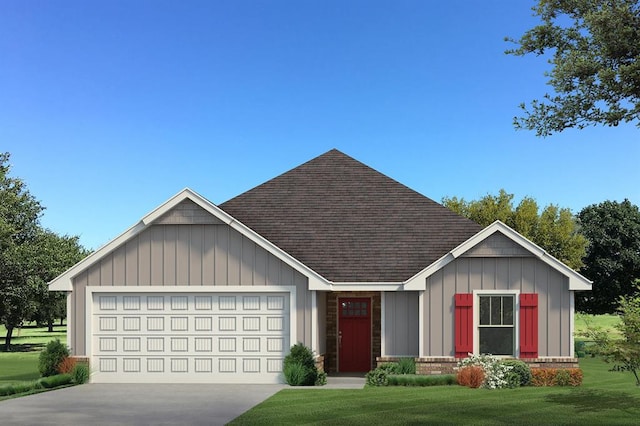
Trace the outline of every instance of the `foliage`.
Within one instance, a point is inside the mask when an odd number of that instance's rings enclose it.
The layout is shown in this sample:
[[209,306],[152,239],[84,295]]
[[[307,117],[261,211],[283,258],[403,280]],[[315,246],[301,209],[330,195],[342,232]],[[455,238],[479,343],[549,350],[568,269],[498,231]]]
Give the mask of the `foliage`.
[[286,382],[293,386],[313,386],[316,382],[318,371],[315,362],[315,358],[312,351],[301,343],[298,343],[290,348],[290,353],[284,358],[283,368],[283,372]]
[[57,368],[57,370],[59,374],[68,374],[72,372],[75,367],[77,363],[76,359],[69,356],[66,357],[60,362]]
[[34,319],[40,322],[47,322],[52,329],[53,318],[60,316],[65,308],[64,295],[60,293],[49,293],[45,283],[84,257],[88,253],[79,245],[77,237],[61,237],[52,232],[41,228],[39,220],[44,209],[27,188],[26,184],[20,179],[9,175],[10,169],[8,153],[0,153],[0,322],[6,327],[5,350],[10,350],[13,331],[22,326],[24,322]]
[[531,370],[532,376],[531,384],[536,387],[549,386],[581,386],[583,379],[583,374],[581,369],[577,368],[569,369],[547,368],[536,368]]
[[589,241],[583,274],[594,282],[592,291],[579,293],[576,299],[576,309],[582,312],[598,314],[615,312],[620,296],[631,296],[635,290],[634,282],[640,279],[640,209],[628,200],[622,202],[608,201],[586,207],[579,212],[578,219],[582,232]]
[[538,4],[533,8],[534,14],[541,19],[541,23],[523,34],[519,40],[507,39],[518,44],[517,48],[505,53],[522,56],[532,53],[538,56],[553,52],[549,60],[551,71],[545,73],[554,92],[545,94],[543,101],[533,100],[529,111],[524,104],[520,105],[526,116],[513,118],[516,128],[535,130],[538,136],[546,136],[571,128],[583,128],[590,125],[616,126],[620,123],[637,121],[640,117],[640,23],[640,3],[636,0],[538,0]]
[[75,365],[71,373],[74,383],[79,384],[83,384],[88,382],[90,377],[90,372],[89,365],[83,362],[79,362],[75,364]]
[[603,357],[606,362],[613,363],[612,371],[627,371],[632,373],[636,380],[636,385],[640,387],[640,292],[632,297],[621,297],[619,304],[620,323],[617,325],[623,337],[620,339],[612,339],[610,334],[597,327],[589,327],[585,336],[596,342],[597,354]]
[[477,388],[481,387],[485,380],[485,375],[484,371],[482,367],[477,365],[471,365],[462,367],[458,370],[457,377],[457,382],[462,386],[473,388]]
[[531,369],[528,364],[520,360],[512,359],[507,359],[500,362],[503,364],[511,367],[508,376],[511,387],[520,386],[527,386],[531,383],[532,377]]
[[71,374],[58,374],[39,379],[38,382],[43,388],[49,389],[73,383],[73,378]]
[[283,372],[286,383],[292,386],[308,386],[311,374],[311,372],[309,369],[299,362],[290,362],[285,364],[283,368]]
[[484,375],[484,379],[481,386],[488,389],[504,388],[509,386],[508,377],[508,373],[511,371],[512,367],[501,362],[498,358],[491,355],[479,355],[471,354],[469,357],[465,358],[458,362],[458,367],[461,368],[471,366],[477,366],[482,368]]
[[58,367],[65,357],[69,357],[69,350],[58,338],[49,342],[39,356],[39,371],[43,377],[52,376],[58,374]]
[[314,385],[317,386],[323,386],[327,384],[327,376],[326,372],[322,371],[318,371],[318,372]]
[[420,387],[433,386],[453,385],[457,384],[456,375],[451,374],[445,375],[421,375],[411,374],[391,375],[391,374],[387,376],[389,386],[416,386]]
[[537,203],[533,198],[527,197],[523,198],[518,205],[514,207],[513,200],[514,196],[501,189],[498,195],[486,195],[478,200],[468,201],[462,198],[452,197],[446,197],[442,198],[442,204],[455,212],[464,216],[486,227],[498,219],[544,249],[556,258],[574,269],[578,269],[583,265],[582,259],[585,254],[587,242],[580,232],[576,222],[570,210],[552,204],[545,207],[541,212]]
[[388,376],[392,374],[397,374],[398,363],[386,363],[379,366],[375,369],[368,372],[365,377],[366,379],[366,384],[372,386],[387,386],[389,382],[388,381]]
[[410,357],[403,357],[398,360],[396,370],[396,374],[416,374],[416,368],[415,359]]

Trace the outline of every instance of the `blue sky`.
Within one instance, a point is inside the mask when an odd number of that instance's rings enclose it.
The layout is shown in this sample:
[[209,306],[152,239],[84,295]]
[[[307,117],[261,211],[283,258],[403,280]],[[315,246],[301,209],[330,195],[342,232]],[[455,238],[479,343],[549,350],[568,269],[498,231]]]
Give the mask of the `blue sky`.
[[503,188],[517,197],[533,196],[541,206],[552,203],[578,211],[583,207],[609,199],[640,203],[640,131],[634,125],[566,132],[544,139],[511,126],[519,105],[545,93],[545,59],[505,56],[505,35],[516,38],[536,22],[530,9],[534,2],[506,0],[470,1],[257,1],[119,1],[36,1],[6,0],[0,3],[0,151],[11,152],[12,174],[25,180],[30,190],[46,208],[41,224],[61,234],[80,235],[83,245],[97,249],[186,186],[218,204],[331,149],[336,148],[433,199],[451,196],[475,199]]

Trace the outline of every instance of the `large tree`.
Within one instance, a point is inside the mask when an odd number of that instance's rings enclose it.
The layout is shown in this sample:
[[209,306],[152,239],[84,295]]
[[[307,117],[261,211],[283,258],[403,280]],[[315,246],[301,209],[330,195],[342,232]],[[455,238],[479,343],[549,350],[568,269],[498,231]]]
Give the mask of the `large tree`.
[[539,0],[533,11],[541,20],[540,24],[527,31],[518,40],[507,38],[520,46],[505,53],[522,56],[532,53],[547,57],[552,69],[545,73],[554,93],[546,93],[543,100],[533,100],[529,108],[521,104],[525,116],[513,118],[516,128],[535,130],[538,136],[546,136],[571,128],[582,128],[592,125],[616,126],[623,122],[634,122],[640,127],[640,0]]
[[42,206],[29,192],[24,182],[17,178],[9,176],[10,169],[9,160],[11,156],[7,153],[0,153],[0,320],[5,326],[7,331],[5,345],[9,349],[14,328],[21,326],[23,322],[31,313],[33,309],[30,287],[28,283],[27,261],[29,257],[29,245],[35,241],[39,228],[39,218],[43,210]]
[[28,280],[30,285],[34,308],[31,320],[41,324],[47,324],[49,331],[53,331],[54,319],[63,317],[66,309],[66,298],[63,292],[49,292],[47,283],[82,259],[89,253],[79,243],[79,238],[75,236],[60,236],[49,230],[41,230],[38,234],[34,243],[29,246],[31,252],[28,261],[29,273]]
[[576,302],[576,308],[581,311],[595,314],[615,312],[621,296],[627,297],[633,295],[636,290],[634,282],[640,278],[640,209],[628,200],[622,202],[606,201],[583,208],[578,215],[581,230],[589,241],[583,272],[585,276],[594,281],[592,292],[579,293]]
[[575,220],[570,210],[553,205],[547,205],[541,212],[534,198],[524,197],[516,207],[513,203],[514,194],[510,194],[501,188],[498,195],[487,195],[478,200],[468,201],[454,197],[445,197],[442,201],[445,206],[483,226],[487,226],[498,219],[543,248],[553,256],[574,269],[578,269],[583,265],[582,261],[587,243],[585,238],[580,234]]

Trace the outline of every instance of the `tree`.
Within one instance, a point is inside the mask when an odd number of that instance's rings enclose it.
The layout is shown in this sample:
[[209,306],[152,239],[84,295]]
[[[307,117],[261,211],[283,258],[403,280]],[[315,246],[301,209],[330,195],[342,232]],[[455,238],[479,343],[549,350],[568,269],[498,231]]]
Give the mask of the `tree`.
[[640,0],[538,0],[537,6],[533,7],[534,16],[539,16],[542,22],[522,35],[519,40],[506,38],[520,46],[505,53],[520,56],[528,54],[544,55],[551,51],[553,56],[548,61],[552,68],[544,74],[549,78],[548,83],[555,93],[545,94],[543,101],[532,100],[530,110],[523,104],[524,117],[514,117],[515,128],[534,130],[538,136],[546,136],[571,128],[582,128],[592,125],[616,126],[623,122],[635,122],[640,128]]
[[43,210],[39,202],[30,194],[22,180],[9,176],[10,167],[9,163],[10,155],[6,153],[0,153],[0,320],[5,326],[7,331],[5,343],[5,348],[9,350],[13,330],[22,325],[23,321],[28,317],[33,309],[30,289],[27,282],[27,276],[25,264],[28,257],[27,252],[27,245],[34,241],[39,225],[39,218]]
[[32,299],[35,305],[31,320],[41,324],[47,324],[49,332],[53,331],[53,323],[55,319],[63,316],[66,309],[66,299],[64,293],[58,292],[49,292],[47,283],[52,280],[73,265],[84,258],[89,252],[79,244],[79,237],[60,236],[49,230],[41,230],[31,247],[31,253],[29,257],[29,282],[32,292]]
[[[622,339],[612,339],[609,333],[594,327],[588,326],[585,336],[596,342],[597,353],[601,355],[605,361],[614,364],[612,371],[628,371],[632,373],[636,380],[636,385],[640,387],[640,292],[634,296],[627,296],[619,298],[619,306],[618,311],[620,318],[620,322],[616,326],[620,331],[622,335]],[[640,284],[640,280],[637,280],[636,285]]]
[[570,210],[553,205],[547,205],[540,214],[537,202],[533,198],[525,197],[515,208],[513,204],[514,195],[500,189],[498,196],[488,195],[476,201],[467,201],[463,199],[444,197],[442,202],[445,206],[483,226],[487,226],[498,219],[540,246],[556,258],[574,269],[578,269],[583,265],[582,259],[585,254],[587,242],[578,230],[577,224]]
[[578,219],[583,233],[589,241],[583,274],[594,282],[592,291],[578,294],[576,301],[576,310],[596,314],[616,312],[620,296],[630,296],[635,292],[634,281],[640,278],[640,210],[627,199],[622,202],[608,201],[586,207],[579,212]]

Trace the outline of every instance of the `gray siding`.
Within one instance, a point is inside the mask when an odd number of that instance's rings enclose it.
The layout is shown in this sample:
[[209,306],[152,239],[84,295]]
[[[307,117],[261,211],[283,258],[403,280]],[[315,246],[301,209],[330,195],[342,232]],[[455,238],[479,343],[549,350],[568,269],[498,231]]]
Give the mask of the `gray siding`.
[[412,356],[417,357],[419,354],[419,292],[387,292],[383,293],[384,319],[384,326],[383,353],[387,356]]
[[463,254],[462,257],[532,257],[533,255],[524,248],[499,232],[496,232]]
[[454,293],[470,293],[474,290],[486,289],[495,290],[519,290],[523,293],[538,293],[539,339],[539,356],[570,356],[571,341],[570,330],[570,293],[568,289],[568,278],[536,258],[459,258],[428,278],[424,301],[424,319],[426,323],[423,329],[424,347],[422,353],[426,356],[454,356]]
[[69,344],[76,355],[85,355],[85,286],[156,286],[160,292],[163,286],[183,285],[188,286],[240,286],[295,285],[297,290],[297,341],[311,345],[311,294],[308,290],[307,278],[238,232],[226,225],[153,225],[128,241],[74,278],[74,291],[71,296],[72,320],[73,328]]

